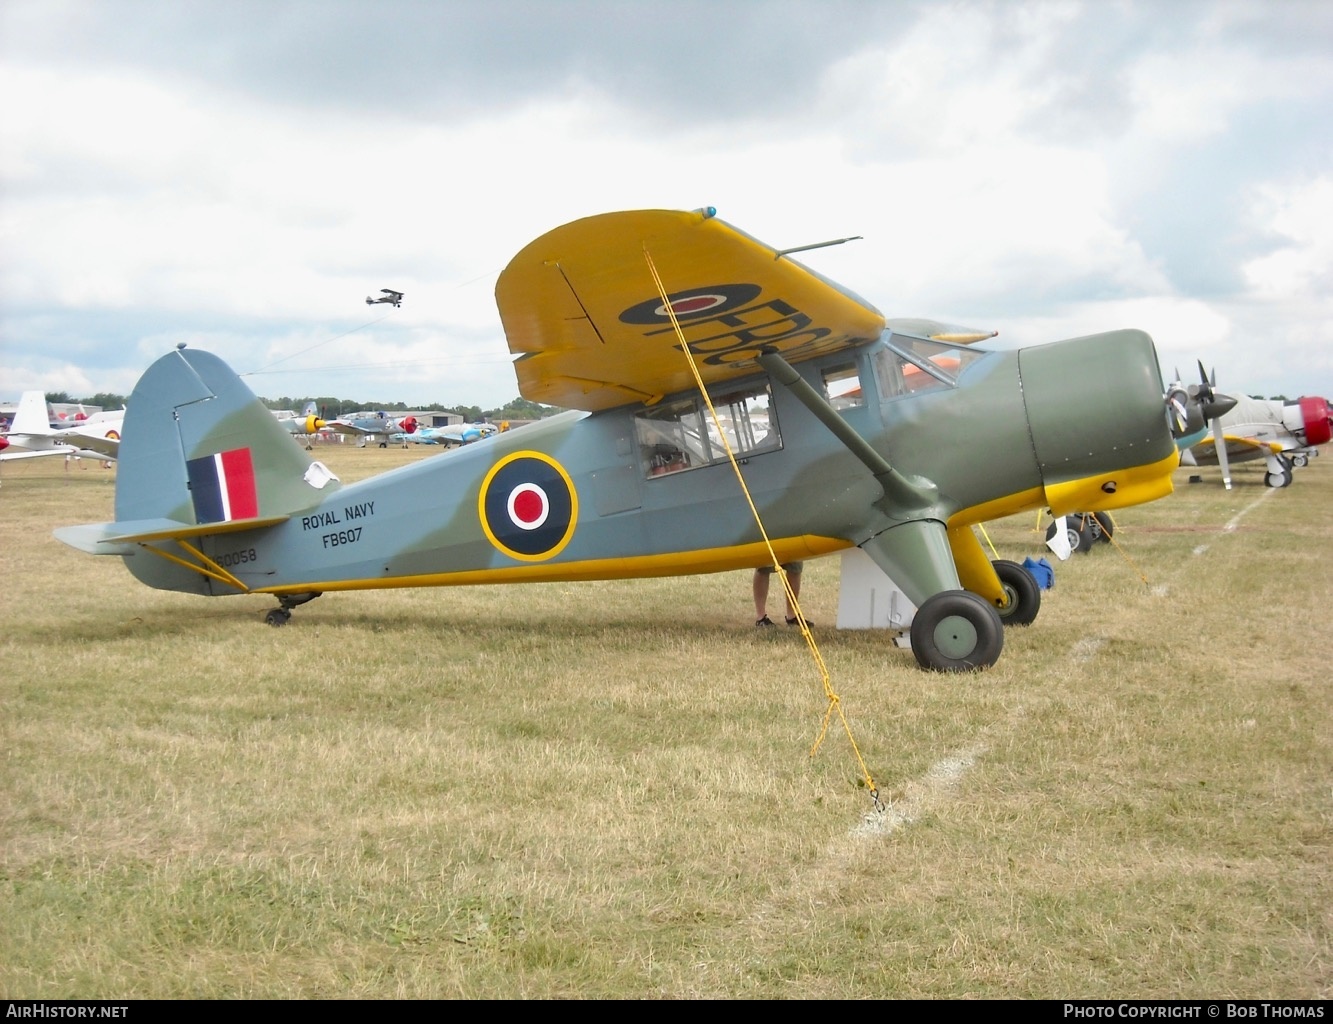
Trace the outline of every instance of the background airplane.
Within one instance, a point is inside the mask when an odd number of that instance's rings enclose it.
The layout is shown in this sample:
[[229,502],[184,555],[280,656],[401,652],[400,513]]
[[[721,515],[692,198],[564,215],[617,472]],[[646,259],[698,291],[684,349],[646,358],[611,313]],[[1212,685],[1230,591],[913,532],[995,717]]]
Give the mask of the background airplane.
[[307,450],[311,450],[310,438],[321,430],[327,427],[326,422],[318,416],[318,412],[315,401],[309,401],[301,414],[281,415],[276,417],[277,421],[290,433],[295,436],[304,438]]
[[[1218,392],[1199,363],[1201,383],[1186,386],[1179,377],[1168,387],[1166,396],[1168,413],[1173,423],[1177,448],[1182,454],[1182,463],[1189,449],[1207,437],[1210,424],[1229,412],[1236,404],[1236,399]],[[1046,531],[1047,546],[1062,560],[1074,552],[1089,553],[1096,542],[1110,543],[1114,532],[1114,524],[1108,513],[1073,512],[1065,516],[1055,518]]]
[[395,291],[387,288],[381,290],[383,297],[377,298],[367,297],[365,301],[369,305],[384,303],[389,303],[395,307],[399,307],[404,296],[403,292]]
[[418,429],[418,421],[412,416],[398,418],[390,416],[382,410],[371,414],[342,417],[328,421],[323,425],[328,429],[346,435],[359,437],[358,444],[363,447],[367,446],[372,440],[377,441],[379,447],[387,448],[389,442],[398,434],[413,435]]
[[[1127,328],[1024,349],[993,351],[898,332],[866,301],[720,220],[709,210],[635,211],[584,218],[544,234],[519,252],[497,279],[496,298],[523,397],[569,410],[439,459],[429,459],[347,485],[299,450],[239,377],[215,355],[183,347],[168,353],[148,368],[131,398],[129,439],[118,471],[114,522],[59,528],[57,537],[85,552],[119,556],[137,579],[156,588],[210,596],[267,592],[279,600],[265,620],[281,626],[294,608],[326,592],[391,587],[570,581],[721,572],[861,550],[915,608],[910,644],[919,665],[939,672],[985,668],[1001,656],[1004,628],[1034,622],[1042,600],[1035,578],[1017,562],[988,558],[974,526],[1028,510],[1105,512],[1170,494],[1179,456],[1175,441],[1203,422],[1196,400],[1185,398],[1172,416],[1151,338]],[[1097,389],[1070,388],[1076,380],[1097,380]]]
[[1328,399],[1315,396],[1302,397],[1293,401],[1265,400],[1239,395],[1225,396],[1234,403],[1222,415],[1208,417],[1212,435],[1182,451],[1181,464],[1188,466],[1220,466],[1225,487],[1230,489],[1232,482],[1230,468],[1232,463],[1263,459],[1266,463],[1265,482],[1268,487],[1288,487],[1292,481],[1293,469],[1305,466],[1309,459],[1319,454],[1319,446],[1333,438],[1333,417]]
[[99,412],[74,422],[72,426],[52,427],[45,395],[40,391],[26,391],[22,395],[12,423],[0,449],[0,459],[4,461],[47,456],[65,455],[102,461],[115,461],[118,457],[125,410]]
[[461,446],[477,442],[498,433],[500,429],[497,425],[484,422],[477,422],[438,427],[418,427],[415,432],[394,435],[393,440],[409,443],[443,445],[447,447]]

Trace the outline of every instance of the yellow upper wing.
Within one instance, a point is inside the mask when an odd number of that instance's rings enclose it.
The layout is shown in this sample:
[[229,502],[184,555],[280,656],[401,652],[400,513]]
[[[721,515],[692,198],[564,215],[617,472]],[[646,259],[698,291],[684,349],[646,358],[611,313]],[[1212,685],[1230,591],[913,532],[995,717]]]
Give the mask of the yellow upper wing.
[[498,278],[496,298],[523,397],[535,402],[593,411],[635,402],[654,403],[667,394],[694,387],[694,379],[649,268],[650,255],[706,385],[755,372],[754,355],[775,350],[794,363],[879,337],[885,318],[870,304],[704,211],[639,211],[604,214],[572,222],[541,236],[518,253]]

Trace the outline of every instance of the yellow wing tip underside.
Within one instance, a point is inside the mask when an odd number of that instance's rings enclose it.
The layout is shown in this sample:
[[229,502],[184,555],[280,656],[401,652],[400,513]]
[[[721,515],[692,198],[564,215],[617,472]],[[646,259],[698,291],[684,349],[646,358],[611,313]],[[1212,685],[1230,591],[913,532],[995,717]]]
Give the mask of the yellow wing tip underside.
[[754,356],[765,349],[780,351],[793,363],[872,340],[884,329],[884,317],[869,304],[790,259],[774,260],[776,251],[702,211],[647,210],[597,215],[564,225],[536,239],[516,255],[497,281],[496,296],[522,394],[530,400],[592,411],[651,400],[692,387],[693,379],[644,257],[647,251],[657,266],[691,348],[709,385],[755,372]]

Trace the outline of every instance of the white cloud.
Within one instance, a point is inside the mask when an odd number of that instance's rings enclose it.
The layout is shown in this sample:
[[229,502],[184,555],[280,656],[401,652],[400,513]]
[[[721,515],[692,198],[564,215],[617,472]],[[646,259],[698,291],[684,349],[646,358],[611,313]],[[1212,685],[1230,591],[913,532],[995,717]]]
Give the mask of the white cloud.
[[1273,252],[1249,262],[1242,268],[1255,298],[1264,301],[1285,301],[1333,297],[1333,176],[1284,186],[1270,183],[1258,187],[1253,217],[1282,240]]
[[[1324,172],[1333,143],[1333,58],[1302,42],[1303,28],[1244,4],[1174,5],[928,3],[874,16],[879,5],[847,5],[826,39],[799,18],[811,46],[801,53],[744,4],[715,24],[737,38],[633,58],[614,45],[542,20],[548,43],[512,83],[480,58],[508,52],[497,22],[479,6],[466,7],[457,55],[405,43],[415,7],[391,22],[402,49],[363,46],[322,20],[320,46],[361,56],[326,65],[283,47],[303,33],[295,13],[254,47],[239,19],[205,4],[207,32],[186,14],[112,34],[74,28],[81,8],[17,4],[30,48],[0,53],[0,89],[31,98],[0,125],[0,334],[7,392],[24,379],[81,373],[51,390],[111,390],[179,341],[212,348],[248,371],[282,360],[257,389],[345,391],[499,404],[517,392],[492,295],[496,274],[527,241],[565,221],[618,208],[717,206],[721,218],[780,248],[859,233],[865,239],[801,257],[893,316],[925,315],[1000,328],[1009,343],[1140,325],[1173,355],[1197,344],[1238,373],[1266,373],[1266,390],[1291,390],[1282,368],[1301,362],[1303,385],[1333,393],[1333,376],[1314,348],[1328,315],[1330,187]],[[1253,333],[1262,327],[1299,357],[1252,362]],[[399,103],[369,103],[354,93],[414,80],[422,87]],[[363,305],[382,286],[408,293],[401,311]],[[341,75],[325,95],[308,87],[296,66],[313,76]],[[461,85],[437,88],[443,61]]]

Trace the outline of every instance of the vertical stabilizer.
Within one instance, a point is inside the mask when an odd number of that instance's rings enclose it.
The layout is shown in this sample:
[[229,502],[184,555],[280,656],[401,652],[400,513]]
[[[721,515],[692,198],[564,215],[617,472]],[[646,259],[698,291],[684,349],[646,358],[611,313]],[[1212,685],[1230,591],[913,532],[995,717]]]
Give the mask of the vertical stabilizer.
[[201,350],[179,349],[156,361],[142,376],[128,403],[118,468],[115,509],[117,522],[168,518],[188,525],[289,514],[311,505],[339,483],[328,473],[311,472],[312,461],[236,374],[216,356]]
[[46,435],[52,433],[47,403],[43,391],[23,391],[20,401],[9,429],[12,434]]

